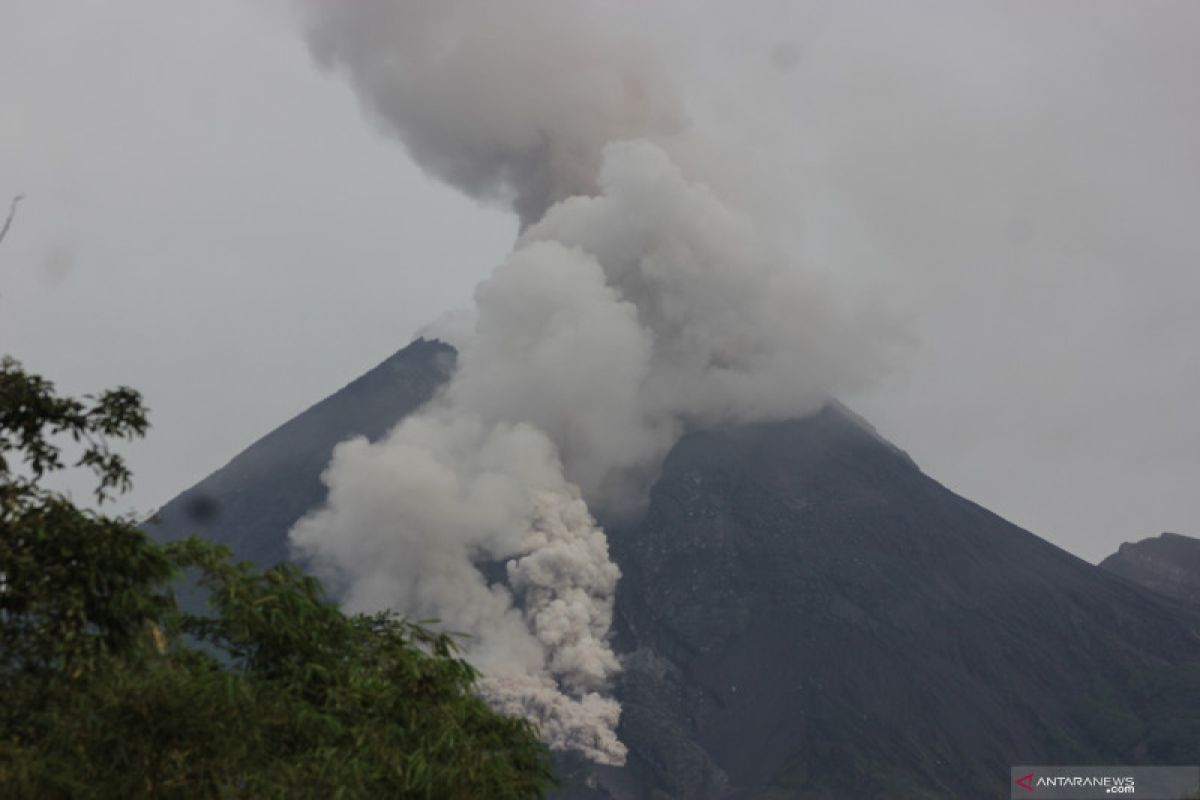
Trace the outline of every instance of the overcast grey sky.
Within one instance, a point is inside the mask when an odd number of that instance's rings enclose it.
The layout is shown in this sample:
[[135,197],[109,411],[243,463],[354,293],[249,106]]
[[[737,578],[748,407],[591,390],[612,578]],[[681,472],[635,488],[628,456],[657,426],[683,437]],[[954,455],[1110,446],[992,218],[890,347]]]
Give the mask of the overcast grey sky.
[[[687,94],[689,112],[723,157],[707,174],[723,176],[771,237],[805,263],[863,287],[903,320],[913,344],[883,383],[847,400],[935,477],[957,491],[1087,559],[1101,558],[1121,542],[1170,530],[1200,534],[1200,224],[1200,2],[947,2],[791,3],[762,0],[733,4],[650,3],[642,26]],[[421,173],[398,144],[365,120],[349,87],[314,66],[295,16],[283,3],[9,0],[0,11],[0,197],[28,195],[0,252],[0,348],[74,393],[126,382],[143,390],[154,415],[151,437],[131,450],[139,484],[130,502],[149,510],[221,465],[252,440],[380,361],[441,312],[468,304],[474,284],[506,255],[517,229],[512,214],[479,205]]]

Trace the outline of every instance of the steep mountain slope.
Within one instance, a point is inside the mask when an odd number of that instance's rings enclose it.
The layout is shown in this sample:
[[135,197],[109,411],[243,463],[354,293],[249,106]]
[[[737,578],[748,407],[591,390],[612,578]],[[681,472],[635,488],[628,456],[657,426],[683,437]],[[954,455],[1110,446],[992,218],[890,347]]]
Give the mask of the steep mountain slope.
[[1191,763],[1200,757],[1200,617],[1103,572],[946,490],[841,408],[831,407],[808,419],[691,434],[679,443],[665,464],[645,518],[635,527],[613,530],[613,555],[624,571],[618,598],[622,650],[632,653],[624,680],[622,737],[630,747],[636,784],[684,797],[1005,797],[1009,765],[1020,763]]
[[327,490],[319,479],[337,443],[358,434],[374,441],[388,431],[395,423],[429,400],[453,370],[456,352],[443,343],[418,339],[351,383],[261,438],[221,468],[159,509],[146,529],[159,540],[171,540],[195,533],[230,547],[236,557],[268,566],[288,558],[287,532],[304,513],[322,504]]
[[1145,539],[1136,543],[1123,543],[1117,552],[1099,563],[1102,568],[1147,588],[1190,604],[1200,606],[1200,539],[1168,532],[1159,536]]
[[[807,419],[690,433],[667,458],[643,516],[634,522],[607,521],[613,555],[624,573],[617,596],[617,644],[627,663],[617,691],[624,705],[620,734],[631,752],[625,769],[594,768],[569,755],[562,758],[563,798],[1006,798],[1009,766],[1016,763],[1195,763],[1200,760],[1200,614],[1073,557],[945,489],[845,409],[834,405]],[[195,530],[232,545],[239,555],[266,564],[286,556],[286,532],[294,520],[325,498],[319,476],[335,443],[353,432],[374,438],[431,396],[452,367],[453,350],[437,343],[417,342],[343,390],[283,426],[164,508],[157,531],[166,538]]]

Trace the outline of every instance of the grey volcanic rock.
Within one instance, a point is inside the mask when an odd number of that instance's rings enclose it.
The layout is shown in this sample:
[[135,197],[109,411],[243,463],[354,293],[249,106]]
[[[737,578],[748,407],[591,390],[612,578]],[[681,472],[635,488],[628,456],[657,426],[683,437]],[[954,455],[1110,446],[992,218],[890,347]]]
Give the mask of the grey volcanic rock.
[[196,534],[231,547],[237,560],[249,560],[265,567],[289,558],[287,532],[302,515],[324,503],[328,491],[320,479],[336,444],[359,434],[376,441],[400,420],[428,401],[453,371],[456,354],[453,348],[440,342],[418,339],[351,383],[261,438],[217,471],[163,506],[147,526],[147,532],[163,542]]
[[[594,767],[571,753],[557,758],[564,799],[806,798],[1004,798],[1010,765],[1021,763],[1200,763],[1200,609],[1195,610],[1080,560],[942,487],[847,409],[833,405],[806,419],[692,432],[670,452],[641,519],[606,520],[614,559],[623,571],[616,602],[616,645],[626,664],[616,690],[624,709],[619,733],[631,753],[625,768]],[[374,439],[433,395],[450,371],[454,352],[442,344],[417,342],[345,389],[281,427],[163,509],[158,532],[165,537],[196,531],[231,545],[240,556],[266,565],[286,556],[289,526],[326,497],[319,477],[336,442],[356,432]]]
[[693,433],[680,441],[664,465],[643,521],[611,532],[613,554],[625,574],[617,592],[622,651],[631,652],[624,680],[621,736],[631,749],[630,770],[660,797],[1006,797],[1008,768],[1017,763],[1194,763],[1200,756],[1200,617],[1098,569],[946,490],[844,409],[829,407],[809,419]]
[[1157,537],[1148,538],[1136,543],[1123,543],[1117,552],[1100,562],[1101,567],[1149,589],[1190,604],[1200,606],[1200,539],[1175,533],[1166,532]]

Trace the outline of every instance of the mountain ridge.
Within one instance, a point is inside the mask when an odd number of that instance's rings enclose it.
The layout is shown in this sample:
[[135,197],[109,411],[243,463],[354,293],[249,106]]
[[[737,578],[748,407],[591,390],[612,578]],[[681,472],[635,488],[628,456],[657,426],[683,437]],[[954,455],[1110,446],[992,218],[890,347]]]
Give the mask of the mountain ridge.
[[[801,796],[1005,797],[1008,766],[1015,763],[1103,763],[1171,754],[1184,741],[1196,756],[1197,732],[1157,725],[1162,697],[1126,690],[1126,672],[1165,675],[1177,664],[1194,677],[1200,619],[1112,576],[945,489],[829,407],[804,420],[704,432],[682,440],[665,464],[646,517],[633,531],[611,531],[614,558],[626,573],[617,593],[622,650],[643,654],[627,673],[622,733],[639,767],[675,797],[721,796],[721,774],[733,796]],[[655,765],[638,764],[647,751],[664,750],[664,710],[675,695],[675,725],[708,754],[719,754],[708,785],[697,784],[694,753],[675,764],[662,755]],[[678,691],[639,672],[644,663],[676,676]],[[1192,709],[1200,698],[1190,686],[1185,693]]]
[[164,541],[195,533],[231,548],[235,558],[253,561],[264,567],[291,558],[286,534],[300,517],[322,503],[327,491],[320,478],[337,443],[357,435],[376,441],[405,416],[430,400],[453,372],[457,351],[440,341],[419,338],[349,383],[274,429],[231,458],[228,463],[163,505],[146,524],[151,534]]
[[[605,520],[612,556],[623,571],[615,604],[614,641],[626,667],[614,690],[624,705],[619,733],[631,753],[625,768],[595,767],[568,753],[558,757],[563,799],[957,797],[1006,798],[1009,765],[1016,763],[1195,763],[1200,760],[1200,723],[1186,712],[1200,707],[1200,613],[1087,563],[950,491],[919,470],[911,458],[838,402],[807,418],[691,431],[668,453],[639,518]],[[230,544],[238,556],[263,563],[287,553],[287,531],[298,517],[325,500],[319,476],[335,443],[351,433],[375,438],[436,394],[453,369],[453,349],[439,343],[418,341],[276,430],[165,507],[154,533],[165,539],[189,532],[197,496],[216,504],[199,532]]]

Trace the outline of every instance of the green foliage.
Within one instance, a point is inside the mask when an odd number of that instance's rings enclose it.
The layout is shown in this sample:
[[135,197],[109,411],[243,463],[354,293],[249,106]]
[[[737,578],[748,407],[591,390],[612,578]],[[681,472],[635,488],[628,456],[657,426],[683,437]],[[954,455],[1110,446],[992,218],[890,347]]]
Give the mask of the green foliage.
[[[62,449],[54,437],[67,437],[77,444],[82,444],[82,451],[75,465],[89,468],[98,478],[96,494],[99,501],[110,499],[113,490],[125,491],[130,487],[131,475],[123,459],[109,449],[108,438],[141,438],[148,428],[145,410],[136,391],[125,386],[81,399],[57,396],[51,382],[25,372],[16,361],[6,356],[0,362],[0,491],[18,496],[36,492],[37,481],[46,473],[64,468]],[[32,474],[31,479],[15,476],[9,460],[15,451]]]
[[[95,472],[100,500],[129,484],[129,470],[107,441],[143,435],[147,424],[138,394],[125,388],[83,402],[56,397],[52,386],[6,359],[0,370],[0,687],[0,796],[18,798],[540,798],[551,783],[549,756],[529,723],[496,715],[473,694],[476,672],[459,657],[453,640],[388,614],[347,616],[325,599],[318,582],[287,563],[261,573],[249,564],[230,564],[228,551],[194,538],[162,547],[147,539],[131,521],[85,511],[40,485],[41,477],[72,463]],[[178,609],[169,586],[186,569],[209,593],[211,614],[194,616]],[[78,442],[82,455],[67,461],[58,442]],[[29,475],[14,473],[14,457]]]
[[161,585],[173,572],[166,554],[148,544],[144,536],[126,520],[109,518],[76,508],[68,499],[40,487],[40,478],[67,466],[61,443],[65,438],[81,450],[73,465],[89,468],[97,478],[97,499],[103,502],[112,490],[128,488],[131,475],[123,460],[109,449],[108,439],[141,437],[148,426],[138,393],[125,387],[81,400],[57,397],[50,382],[24,372],[16,362],[6,357],[0,361],[0,555],[0,651],[4,655],[0,691],[16,676],[46,676],[56,671],[73,676],[93,667],[100,656],[111,648],[125,648],[147,621],[164,612],[169,600]]

